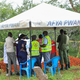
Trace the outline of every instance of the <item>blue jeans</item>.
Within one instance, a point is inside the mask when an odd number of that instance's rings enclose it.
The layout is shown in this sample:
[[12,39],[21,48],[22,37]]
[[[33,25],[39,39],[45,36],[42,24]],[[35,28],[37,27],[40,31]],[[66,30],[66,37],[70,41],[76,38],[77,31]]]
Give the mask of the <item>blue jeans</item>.
[[37,63],[36,61],[35,66],[37,66],[41,67],[40,58],[40,56],[31,56],[32,58],[36,58],[37,59]]
[[41,64],[43,54],[44,53],[40,52],[40,62]]

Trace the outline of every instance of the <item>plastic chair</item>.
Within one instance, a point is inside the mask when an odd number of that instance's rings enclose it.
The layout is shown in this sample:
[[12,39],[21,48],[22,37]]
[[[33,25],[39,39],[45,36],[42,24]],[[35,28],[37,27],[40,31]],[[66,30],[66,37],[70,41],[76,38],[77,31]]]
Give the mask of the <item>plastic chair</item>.
[[[44,64],[44,71],[46,75],[46,68],[49,68],[51,71],[52,77],[53,75],[53,68],[54,70],[55,75],[56,73],[56,66],[58,69],[60,75],[60,70],[58,64],[59,59],[60,61],[60,57],[58,56],[56,56],[54,57],[48,61],[45,61]],[[47,66],[46,63],[49,63],[52,62],[52,66]]]
[[[21,70],[25,70],[27,74],[27,79],[28,77],[28,80],[31,75],[31,69],[35,68],[34,67],[34,65],[37,60],[36,58],[32,58],[30,59],[24,63],[20,63],[20,80],[21,78]],[[28,62],[29,66],[24,68],[22,68],[22,65],[26,64],[26,66]],[[36,77],[35,71],[34,73],[35,77]],[[32,65],[30,62],[30,61],[32,61]],[[32,66],[31,68],[30,63]]]

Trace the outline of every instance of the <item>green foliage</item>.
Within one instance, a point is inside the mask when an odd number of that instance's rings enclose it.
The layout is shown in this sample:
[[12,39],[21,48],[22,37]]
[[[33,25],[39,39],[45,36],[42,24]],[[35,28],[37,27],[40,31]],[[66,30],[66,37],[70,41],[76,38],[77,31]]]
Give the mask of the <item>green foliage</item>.
[[32,1],[28,0],[23,0],[23,3],[21,7],[18,6],[16,9],[18,12],[17,13],[19,14],[27,10],[31,9],[31,8],[36,6],[38,4],[33,4]]
[[3,56],[3,54],[4,50],[3,52],[4,48],[4,43],[2,42],[0,42],[0,58],[4,57]]
[[6,4],[6,0],[3,0],[0,4],[0,22],[1,22],[10,18],[16,15],[17,14],[15,10],[13,8],[11,4],[11,3]]

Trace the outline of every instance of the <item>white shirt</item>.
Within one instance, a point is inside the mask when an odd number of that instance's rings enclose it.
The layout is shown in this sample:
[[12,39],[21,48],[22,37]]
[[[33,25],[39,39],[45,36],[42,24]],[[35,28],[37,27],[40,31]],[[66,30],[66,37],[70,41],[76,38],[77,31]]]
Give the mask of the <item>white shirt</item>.
[[14,52],[14,47],[13,43],[15,43],[14,39],[11,37],[7,37],[6,40],[6,51],[9,52]]
[[3,60],[4,58],[4,63],[7,63],[8,65],[8,59],[6,51],[6,45],[5,47],[6,43],[4,43],[4,53]]

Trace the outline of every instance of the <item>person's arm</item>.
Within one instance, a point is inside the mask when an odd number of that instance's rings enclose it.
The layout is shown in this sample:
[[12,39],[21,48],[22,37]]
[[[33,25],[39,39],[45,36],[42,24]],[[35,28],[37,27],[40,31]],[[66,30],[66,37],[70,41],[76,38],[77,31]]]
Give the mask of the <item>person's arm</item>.
[[46,47],[46,44],[42,44],[44,45],[39,45],[42,47]]
[[58,44],[60,41],[60,34],[57,39]]
[[48,40],[45,38],[44,37],[44,41],[43,45],[39,45],[42,47],[46,47]]
[[17,44],[15,43],[13,43],[13,46],[17,46]]
[[17,45],[14,39],[12,37],[13,46],[17,46]]

